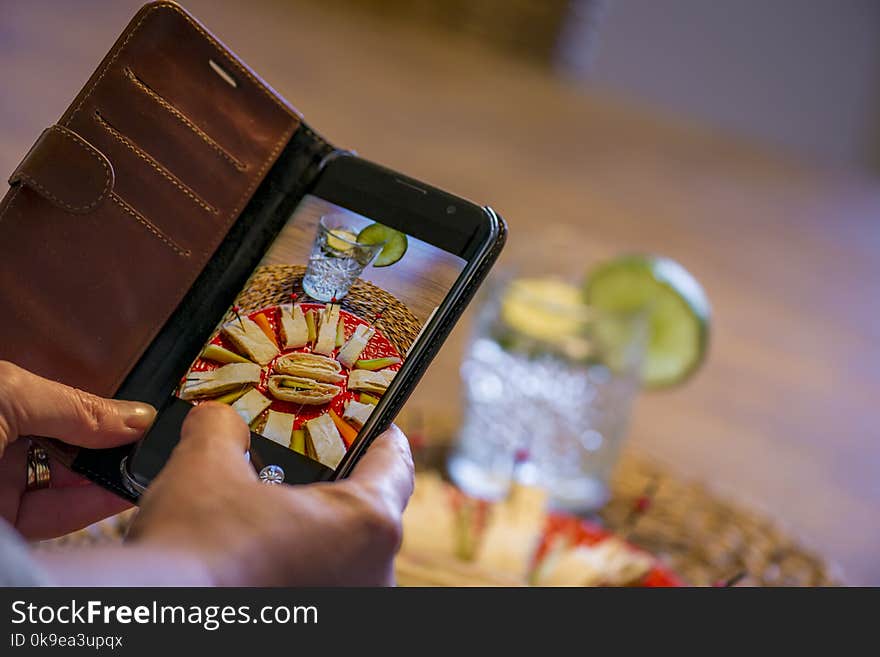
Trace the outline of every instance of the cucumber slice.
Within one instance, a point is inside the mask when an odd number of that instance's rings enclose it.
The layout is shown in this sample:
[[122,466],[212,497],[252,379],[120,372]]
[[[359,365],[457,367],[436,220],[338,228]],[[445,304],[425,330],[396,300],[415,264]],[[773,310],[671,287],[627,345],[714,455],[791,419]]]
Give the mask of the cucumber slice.
[[397,357],[383,357],[371,359],[365,359],[357,360],[354,365],[354,369],[361,369],[375,371],[400,363],[401,359]]
[[682,382],[698,369],[707,352],[711,312],[708,300],[702,288],[693,276],[678,263],[668,258],[646,255],[633,255],[620,258],[600,266],[587,277],[584,287],[585,300],[594,307],[615,313],[646,312],[649,332],[642,370],[642,382],[649,387],[664,387]]
[[207,344],[201,354],[201,358],[221,363],[247,363],[252,362],[236,353],[215,344]]
[[385,244],[372,264],[376,267],[383,267],[391,265],[399,261],[407,251],[408,245],[407,236],[403,233],[378,223],[375,223],[364,228],[357,236],[357,243],[368,245]]

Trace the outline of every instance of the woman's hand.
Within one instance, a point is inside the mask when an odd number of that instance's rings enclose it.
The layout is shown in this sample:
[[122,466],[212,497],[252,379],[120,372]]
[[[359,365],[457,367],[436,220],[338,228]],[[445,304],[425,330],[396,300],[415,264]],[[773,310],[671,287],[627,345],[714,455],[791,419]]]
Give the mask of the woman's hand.
[[172,586],[213,585],[236,586],[297,585],[388,585],[393,583],[393,560],[401,540],[401,515],[413,489],[413,465],[406,437],[394,426],[375,440],[348,480],[297,486],[261,484],[245,456],[250,434],[243,420],[226,404],[205,403],[192,410],[183,425],[181,439],[165,467],[141,498],[141,507],[124,546],[72,551],[47,551],[38,557],[55,585]]
[[146,404],[104,399],[64,385],[41,378],[8,362],[0,361],[0,515],[17,528],[29,540],[40,540],[58,536],[81,528],[125,509],[130,505],[117,496],[73,473],[55,460],[50,460],[51,482],[49,488],[26,491],[27,459],[27,441],[18,438],[33,435],[56,438],[73,445],[92,448],[108,448],[138,440],[156,416],[154,409]]
[[262,485],[245,457],[250,435],[246,424],[225,404],[203,404],[191,411],[183,426],[181,440],[168,463],[141,499],[141,509],[129,533],[131,546],[182,556],[183,560],[203,564],[209,584],[241,586],[292,585],[387,585],[393,583],[393,560],[401,540],[401,515],[413,490],[413,466],[407,438],[394,426],[376,439],[348,479],[338,482],[298,486]]

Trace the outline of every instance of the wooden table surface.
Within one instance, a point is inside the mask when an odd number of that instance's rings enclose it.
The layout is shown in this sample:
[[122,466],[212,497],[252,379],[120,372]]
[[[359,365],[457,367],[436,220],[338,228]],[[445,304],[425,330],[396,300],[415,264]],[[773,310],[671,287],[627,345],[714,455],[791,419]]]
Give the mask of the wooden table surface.
[[[685,387],[641,397],[628,440],[685,476],[702,479],[723,493],[765,510],[839,565],[850,583],[880,585],[880,436],[876,412],[880,395],[880,360],[877,285],[880,280],[880,187],[875,181],[813,167],[762,149],[578,90],[545,73],[446,36],[378,25],[360,16],[341,17],[298,3],[191,0],[187,6],[329,137],[369,158],[497,208],[509,220],[511,236],[504,265],[577,276],[598,259],[624,251],[660,252],[683,262],[704,284],[714,306],[712,349],[707,366]],[[1,0],[0,49],[4,85],[0,107],[0,170],[11,171],[42,129],[56,120],[134,11],[136,1],[59,3],[48,1]],[[459,411],[457,364],[467,337],[469,313],[410,404],[455,422]]]

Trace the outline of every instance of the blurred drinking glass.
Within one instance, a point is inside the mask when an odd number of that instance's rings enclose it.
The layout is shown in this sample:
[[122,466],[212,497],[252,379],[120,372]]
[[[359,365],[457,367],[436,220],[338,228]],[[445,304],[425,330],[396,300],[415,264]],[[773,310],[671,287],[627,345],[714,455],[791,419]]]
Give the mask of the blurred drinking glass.
[[555,508],[576,512],[592,512],[607,501],[607,482],[627,426],[632,402],[639,387],[639,373],[647,329],[643,314],[615,315],[601,312],[583,303],[579,287],[557,279],[522,278],[494,284],[478,314],[475,330],[461,368],[465,400],[465,415],[458,442],[448,461],[449,473],[457,485],[470,494],[494,500],[506,495],[513,480],[546,488]]

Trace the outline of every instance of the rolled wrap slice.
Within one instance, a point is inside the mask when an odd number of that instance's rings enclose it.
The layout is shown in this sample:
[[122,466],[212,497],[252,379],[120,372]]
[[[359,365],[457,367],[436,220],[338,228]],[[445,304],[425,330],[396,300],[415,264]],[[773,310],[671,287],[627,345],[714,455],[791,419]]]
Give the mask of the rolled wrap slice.
[[187,375],[187,379],[179,395],[182,400],[190,400],[220,396],[224,393],[239,389],[245,385],[259,383],[261,369],[259,365],[252,363],[231,363],[213,370],[198,372],[192,371]]
[[316,354],[308,353],[292,353],[277,360],[274,367],[277,374],[282,374],[307,378],[320,382],[336,384],[343,382],[345,378],[341,371],[341,366],[336,360]]
[[268,388],[270,395],[276,399],[293,403],[316,406],[328,403],[334,399],[341,391],[340,387],[332,384],[315,381],[304,377],[285,375],[275,375],[269,377]]
[[351,390],[355,390],[380,395],[384,394],[396,374],[396,371],[388,370],[375,371],[363,370],[352,370],[349,375],[347,387]]

